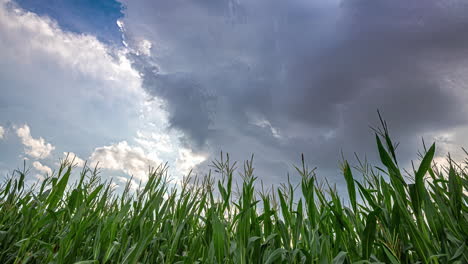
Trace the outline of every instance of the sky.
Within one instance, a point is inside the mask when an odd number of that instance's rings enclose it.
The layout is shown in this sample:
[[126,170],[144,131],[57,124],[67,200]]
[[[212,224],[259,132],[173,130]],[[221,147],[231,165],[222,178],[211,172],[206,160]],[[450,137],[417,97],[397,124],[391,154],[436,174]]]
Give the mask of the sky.
[[0,177],[5,177],[25,162],[31,169],[30,182],[40,179],[57,168],[58,161],[68,155],[74,157],[78,167],[85,163],[102,168],[102,175],[120,187],[133,175],[134,188],[147,179],[147,168],[168,161],[170,175],[178,180],[192,169],[200,175],[207,171],[212,160],[219,157],[221,150],[240,162],[253,155],[258,179],[268,184],[284,183],[289,172],[293,182],[300,181],[292,166],[299,164],[302,152],[310,166],[317,167],[317,177],[344,188],[339,166],[342,156],[355,164],[354,154],[378,164],[374,134],[370,127],[378,125],[378,108],[389,125],[391,136],[400,143],[396,153],[403,166],[409,166],[411,160],[417,161],[422,138],[428,143],[436,142],[438,162],[449,152],[460,158],[462,148],[468,144],[468,74],[468,2],[461,0],[404,1],[400,0],[173,0],[55,0],[46,2],[30,0],[0,0]]

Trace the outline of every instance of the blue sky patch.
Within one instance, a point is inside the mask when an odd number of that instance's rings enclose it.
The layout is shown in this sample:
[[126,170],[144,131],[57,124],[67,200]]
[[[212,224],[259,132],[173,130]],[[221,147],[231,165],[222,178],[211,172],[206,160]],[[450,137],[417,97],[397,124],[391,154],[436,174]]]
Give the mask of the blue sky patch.
[[30,0],[15,0],[19,5],[26,10],[42,15],[46,15],[57,21],[62,29],[77,33],[85,33],[95,35],[99,40],[109,44],[116,44],[120,45],[122,42],[122,37],[116,22],[119,19],[123,17],[122,11],[123,7],[121,3],[113,0],[48,0],[45,5],[44,1]]

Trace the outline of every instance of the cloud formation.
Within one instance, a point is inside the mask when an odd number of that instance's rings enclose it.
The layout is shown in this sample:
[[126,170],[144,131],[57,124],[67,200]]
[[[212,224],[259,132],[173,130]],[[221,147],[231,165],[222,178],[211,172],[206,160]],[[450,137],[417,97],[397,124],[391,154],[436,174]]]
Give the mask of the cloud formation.
[[64,152],[63,155],[63,159],[66,160],[66,159],[72,162],[72,164],[78,167],[84,167],[85,163],[85,161],[77,156],[75,153],[71,152]]
[[[0,58],[0,67],[0,78],[5,89],[0,100],[0,107],[6,111],[0,111],[0,122],[5,123],[27,123],[33,127],[35,132],[53,139],[58,151],[55,159],[62,158],[61,153],[72,150],[80,157],[88,157],[92,152],[91,159],[103,158],[101,165],[105,168],[122,171],[144,179],[147,175],[148,167],[158,165],[163,161],[181,164],[179,155],[180,133],[167,131],[169,124],[167,114],[162,108],[165,103],[153,95],[149,96],[147,91],[142,87],[141,73],[132,67],[130,56],[131,48],[109,46],[92,35],[72,33],[61,28],[59,23],[46,16],[41,16],[20,8],[13,2],[2,1],[0,7]],[[152,47],[149,42],[141,41],[136,53],[144,56]],[[75,157],[76,166],[82,166],[84,160]],[[45,157],[46,153],[34,151],[35,156]],[[174,176],[179,177],[181,172],[176,165]],[[27,71],[28,78],[23,77]],[[191,151],[187,147],[183,150]],[[120,165],[116,163],[122,161]]]
[[183,131],[185,140],[197,149],[217,153],[221,148],[245,159],[254,151],[266,174],[278,174],[302,152],[315,164],[329,171],[335,171],[342,148],[351,157],[353,152],[374,154],[374,144],[369,126],[377,123],[376,109],[380,109],[390,124],[393,137],[405,144],[398,149],[402,160],[414,159],[420,135],[432,135],[431,140],[458,127],[468,125],[466,100],[468,95],[468,86],[465,82],[468,62],[468,35],[462,33],[468,26],[468,3],[460,0],[447,1],[433,0],[423,2],[350,0],[346,1],[269,1],[265,0],[247,1],[128,1],[122,0],[126,7],[122,21],[126,42],[136,48],[143,38],[151,43],[150,54],[128,54],[130,59],[143,78],[143,86],[149,93],[165,100],[171,127]]
[[3,127],[1,125],[0,128],[0,139],[3,139],[5,134],[5,131]]
[[201,154],[194,153],[191,149],[182,148],[178,150],[179,156],[175,164],[176,168],[181,174],[182,175],[187,175],[193,170],[197,168],[197,166],[207,160],[207,157]]
[[24,126],[16,128],[16,135],[20,138],[22,143],[25,147],[25,153],[30,156],[34,158],[41,159],[47,158],[55,148],[54,146],[47,142],[41,137],[36,139],[31,136],[31,132],[29,126],[25,124]]
[[[398,150],[401,160],[415,159],[415,150],[422,134],[428,141],[437,140],[444,151],[467,143],[463,136],[468,126],[468,36],[462,33],[468,26],[468,4],[461,0],[428,0],[423,3],[402,1],[328,0],[253,0],[185,1],[153,0],[121,1],[125,6],[125,16],[115,24],[123,31],[124,47],[109,46],[95,36],[70,32],[60,26],[60,22],[20,9],[14,2],[0,0],[0,77],[3,86],[0,108],[0,123],[28,123],[39,133],[53,139],[59,153],[72,149],[83,158],[90,153],[93,161],[101,160],[104,168],[121,171],[144,180],[149,166],[168,160],[176,164],[176,171],[186,173],[190,168],[206,164],[222,150],[229,152],[234,159],[245,159],[256,153],[257,172],[270,182],[284,181],[283,176],[299,158],[301,152],[326,175],[335,175],[341,150],[350,158],[353,152],[375,154],[372,133],[368,126],[377,124],[376,109],[381,109],[390,126],[393,137],[403,143]],[[29,137],[46,151],[38,152],[28,145],[26,150],[39,157],[47,154],[47,142]]]
[[[2,96],[0,100],[0,121],[15,123],[27,123],[40,132],[56,139],[54,143],[67,149],[71,149],[81,155],[87,154],[98,144],[107,144],[110,138],[116,141],[133,135],[138,126],[140,110],[147,96],[141,85],[139,74],[133,69],[125,54],[126,50],[112,47],[105,44],[92,35],[74,33],[62,30],[56,22],[47,17],[28,12],[18,7],[14,2],[2,1],[0,5],[0,33],[2,37],[0,43],[0,78],[2,82]],[[72,138],[80,144],[75,144],[67,138]],[[124,122],[128,126],[121,126]]]
[[107,146],[96,148],[90,158],[92,166],[98,165],[101,168],[113,170],[122,171],[144,182],[148,179],[148,174],[150,167],[154,168],[162,164],[162,161],[155,157],[148,157],[142,148],[130,146],[126,141],[123,141],[118,143]]
[[40,172],[44,174],[46,174],[50,176],[52,173],[52,169],[49,167],[40,163],[39,161],[34,161],[32,164],[35,169]]

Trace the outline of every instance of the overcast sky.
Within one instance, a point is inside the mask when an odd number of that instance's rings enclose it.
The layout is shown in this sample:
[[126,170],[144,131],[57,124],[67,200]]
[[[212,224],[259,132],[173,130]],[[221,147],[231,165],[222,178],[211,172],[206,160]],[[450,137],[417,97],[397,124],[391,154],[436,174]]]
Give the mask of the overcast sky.
[[2,177],[21,165],[24,158],[32,168],[31,181],[56,169],[56,161],[71,151],[78,161],[87,160],[92,164],[99,162],[105,177],[111,177],[120,185],[132,175],[138,180],[146,180],[146,168],[168,160],[174,179],[194,168],[204,171],[221,150],[242,162],[254,153],[258,177],[266,183],[285,182],[287,171],[297,181],[291,165],[300,163],[300,154],[304,153],[309,165],[318,167],[319,176],[339,185],[343,182],[338,170],[341,153],[353,162],[354,153],[373,161],[377,158],[373,133],[369,126],[378,125],[377,108],[389,123],[391,135],[399,142],[398,155],[402,163],[408,165],[410,160],[417,160],[417,150],[422,148],[421,137],[427,142],[436,141],[440,158],[449,151],[455,153],[468,144],[465,135],[468,130],[468,2],[463,0],[434,0],[418,1],[390,0],[105,0],[57,0],[49,1],[19,0],[0,0],[0,171]]

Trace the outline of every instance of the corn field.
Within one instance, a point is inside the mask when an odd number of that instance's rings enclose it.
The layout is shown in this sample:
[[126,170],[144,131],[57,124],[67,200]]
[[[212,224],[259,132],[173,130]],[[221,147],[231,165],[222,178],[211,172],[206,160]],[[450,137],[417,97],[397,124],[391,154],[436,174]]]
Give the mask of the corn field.
[[0,263],[240,263],[392,263],[468,263],[468,212],[467,208],[468,172],[468,159],[457,163],[449,159],[449,165],[443,168],[436,166],[433,160],[436,145],[423,149],[419,167],[415,167],[410,180],[398,165],[394,145],[385,126],[375,134],[381,164],[373,166],[361,161],[357,166],[352,166],[346,161],[341,162],[342,173],[347,185],[347,196],[337,193],[336,189],[317,180],[314,169],[310,169],[304,162],[295,168],[302,179],[298,187],[289,182],[271,189],[259,188],[251,159],[238,166],[225,155],[213,162],[212,174],[201,177],[188,177],[175,186],[169,179],[166,165],[151,169],[148,181],[134,193],[127,184],[123,193],[114,193],[111,182],[102,182],[97,168],[84,167],[75,183],[69,177],[76,168],[69,160],[64,160],[59,169],[34,186],[25,186],[26,170],[19,170],[4,180],[0,188]]

